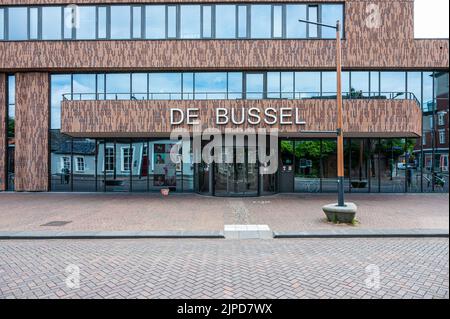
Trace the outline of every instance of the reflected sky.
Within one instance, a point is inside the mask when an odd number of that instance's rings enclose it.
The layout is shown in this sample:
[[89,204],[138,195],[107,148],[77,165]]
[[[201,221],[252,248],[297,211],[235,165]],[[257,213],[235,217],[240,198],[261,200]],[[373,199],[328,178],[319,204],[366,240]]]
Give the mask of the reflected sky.
[[216,38],[221,38],[225,39],[230,38],[235,38],[236,30],[236,5],[216,5],[216,24],[215,28]]
[[180,28],[181,32],[180,37],[183,38],[200,38],[200,6],[196,5],[180,5]]
[[[9,39],[14,40],[41,39],[46,40],[71,39],[73,30],[75,34],[75,39],[84,40],[97,39],[124,39],[141,38],[145,35],[146,39],[161,39],[172,38],[193,39],[214,37],[219,39],[250,38],[263,39],[287,37],[288,38],[304,38],[308,37],[306,25],[299,22],[298,19],[306,19],[308,10],[310,20],[316,21],[318,12],[322,15],[322,21],[332,24],[343,17],[343,4],[314,4],[310,5],[302,4],[208,4],[202,5],[194,4],[140,5],[77,5],[74,30],[70,26],[71,10],[65,7],[58,6],[8,7],[9,17],[8,21]],[[321,31],[325,37],[334,38],[334,30],[325,30]],[[315,26],[309,26],[309,36],[317,37],[317,31]],[[0,9],[0,19],[4,19],[3,9]],[[5,30],[0,27],[0,40]],[[38,25],[42,26],[40,39]],[[30,26],[28,32],[28,21]],[[67,23],[63,23],[65,18]]]
[[251,8],[251,38],[270,38],[271,36],[271,5],[253,5]]
[[[60,104],[63,95],[73,93],[73,99],[85,99],[94,99],[97,92],[97,99],[148,99],[234,99],[243,98],[244,75],[246,85],[245,89],[247,99],[259,99],[264,98],[264,91],[267,90],[267,98],[305,98],[319,96],[322,91],[322,96],[332,96],[336,94],[336,73],[331,71],[317,72],[285,72],[228,72],[144,73],[73,74],[73,81],[71,85],[71,75],[52,74],[51,85],[52,128],[59,128]],[[395,98],[405,98],[405,92],[413,92],[420,101],[420,91],[423,90],[423,103],[426,111],[428,106],[432,107],[433,97],[433,72],[408,72],[408,87],[406,87],[406,72],[373,72],[356,71],[351,74],[351,87],[356,91],[368,92],[370,87],[371,95],[378,95],[378,80],[381,73],[381,90],[385,93],[397,92],[403,93]],[[342,89],[344,94],[350,91],[350,72],[344,71],[342,75]],[[15,85],[10,81],[10,90]],[[14,95],[10,96],[10,103]],[[106,90],[104,85],[106,80]]]
[[42,7],[42,38],[50,40],[61,39],[61,28],[62,18],[61,14],[62,10],[61,7]]
[[146,22],[145,26],[146,32],[146,37],[149,39],[160,39],[165,37],[165,6],[161,5],[153,5],[151,6],[146,6]]
[[8,22],[9,38],[11,40],[26,40],[28,35],[27,11],[27,8],[9,8],[8,12],[9,16]]
[[95,11],[96,11],[94,6],[78,6],[79,24],[78,28],[76,28],[76,39],[95,39],[96,33],[95,35],[96,25],[96,15]]
[[111,11],[111,21],[114,21],[114,23],[111,23],[111,39],[129,39],[131,36],[130,26],[131,22],[131,14],[129,6],[111,6],[110,13]]
[[5,34],[4,33],[4,9],[0,8],[0,39],[4,39]]

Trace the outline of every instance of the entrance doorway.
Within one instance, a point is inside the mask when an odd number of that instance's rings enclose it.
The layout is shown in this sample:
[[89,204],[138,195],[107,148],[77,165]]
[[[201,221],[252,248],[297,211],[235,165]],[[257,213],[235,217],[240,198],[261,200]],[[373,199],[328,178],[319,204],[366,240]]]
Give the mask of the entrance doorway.
[[[258,196],[258,165],[256,161],[248,160],[252,158],[256,159],[256,150],[250,150],[246,147],[224,147],[222,155],[224,159],[223,163],[217,163],[214,165],[215,181],[215,195],[220,196]],[[229,159],[226,164],[225,159]]]

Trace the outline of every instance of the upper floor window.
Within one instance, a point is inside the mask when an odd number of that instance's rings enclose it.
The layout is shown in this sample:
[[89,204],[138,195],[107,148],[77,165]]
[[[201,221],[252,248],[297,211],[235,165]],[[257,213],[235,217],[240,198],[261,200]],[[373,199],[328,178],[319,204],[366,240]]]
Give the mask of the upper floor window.
[[8,8],[8,40],[28,40],[28,17],[27,8],[23,7],[14,7],[12,8]]
[[446,131],[444,130],[439,130],[439,143],[441,144],[445,144],[446,142]]
[[443,112],[439,112],[438,115],[438,125],[440,126],[444,126],[445,124],[445,113]]
[[4,23],[5,25],[4,20],[5,22],[4,15],[4,9],[2,8],[0,8],[0,40],[3,40],[5,35],[4,30]]
[[334,38],[335,30],[302,22],[298,19],[334,25],[338,19],[343,23],[345,6],[341,3],[275,4],[268,3],[260,4],[223,4],[195,4],[121,5],[98,5],[60,6],[0,7],[0,40],[22,41],[27,40],[82,40],[105,39],[117,40],[134,39],[237,39],[241,38],[262,39],[287,38],[291,39],[314,38]]

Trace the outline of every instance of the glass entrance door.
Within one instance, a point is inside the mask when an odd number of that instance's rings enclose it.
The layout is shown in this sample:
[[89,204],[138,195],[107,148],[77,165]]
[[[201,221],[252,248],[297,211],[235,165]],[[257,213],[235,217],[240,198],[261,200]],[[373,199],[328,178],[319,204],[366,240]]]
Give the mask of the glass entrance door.
[[[222,154],[224,161],[223,163],[215,163],[215,195],[220,196],[254,196],[258,195],[258,167],[256,163],[249,162],[249,149],[246,147],[235,148],[225,147]],[[225,158],[231,159],[229,164],[225,162]],[[257,154],[251,154],[250,158]]]

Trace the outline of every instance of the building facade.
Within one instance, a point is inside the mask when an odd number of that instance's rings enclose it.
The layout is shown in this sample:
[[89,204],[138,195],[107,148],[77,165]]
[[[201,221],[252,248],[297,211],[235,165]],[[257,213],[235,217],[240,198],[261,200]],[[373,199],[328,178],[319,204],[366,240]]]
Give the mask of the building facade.
[[[333,25],[339,20],[342,26],[342,81],[345,151],[345,191],[353,192],[448,192],[449,39],[414,39],[413,24],[414,0],[277,0],[267,1],[207,0],[178,1],[136,0],[72,0],[1,0],[0,11],[0,190],[23,191],[151,192],[166,188],[179,192],[191,192],[219,196],[254,196],[284,192],[336,192],[336,182],[336,43],[334,30],[320,25],[302,23],[299,19]],[[238,158],[255,156],[256,149],[247,142],[242,147],[222,147],[222,155],[232,159],[225,163],[196,162],[195,143],[170,139],[172,130],[183,128],[195,136],[193,126],[185,120],[173,121],[173,109],[186,116],[192,111],[200,120],[199,129],[278,129],[278,171],[264,175],[261,161],[252,162]],[[169,153],[173,145],[181,143],[188,156],[173,162]],[[230,120],[219,124],[216,117],[225,110]]]

